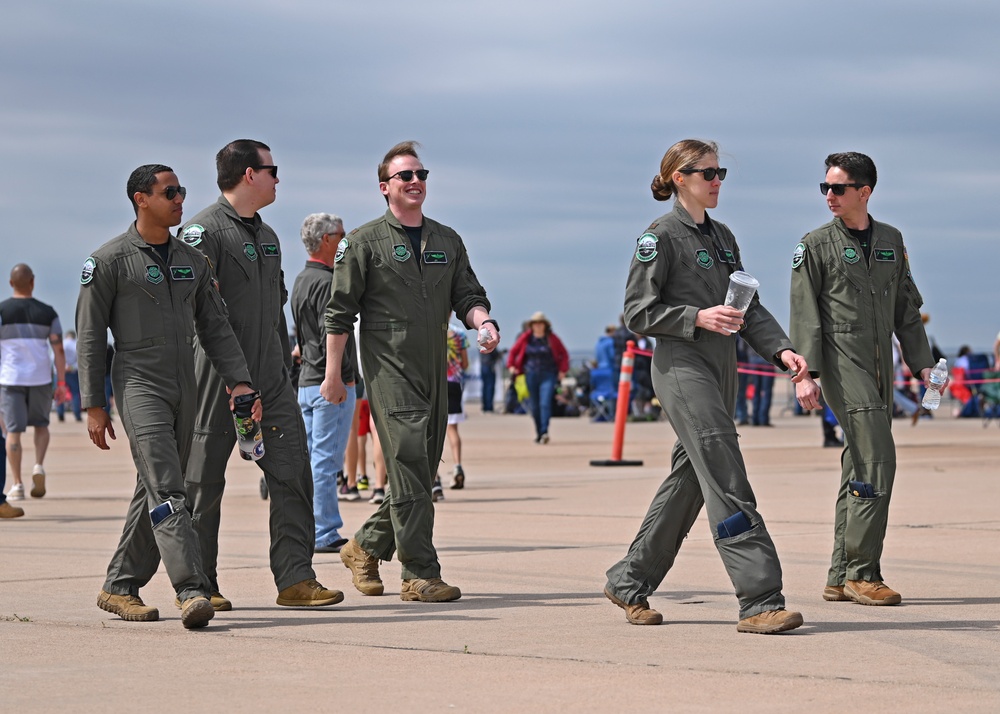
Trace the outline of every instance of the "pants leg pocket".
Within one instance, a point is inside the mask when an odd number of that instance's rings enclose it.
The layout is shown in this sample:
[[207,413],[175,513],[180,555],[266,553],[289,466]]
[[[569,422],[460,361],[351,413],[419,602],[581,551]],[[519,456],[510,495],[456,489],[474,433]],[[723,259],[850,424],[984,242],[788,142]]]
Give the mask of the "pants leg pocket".
[[749,530],[732,537],[716,539],[715,543],[741,603],[757,602],[780,592],[782,585],[782,573],[772,539],[763,524],[758,523]]

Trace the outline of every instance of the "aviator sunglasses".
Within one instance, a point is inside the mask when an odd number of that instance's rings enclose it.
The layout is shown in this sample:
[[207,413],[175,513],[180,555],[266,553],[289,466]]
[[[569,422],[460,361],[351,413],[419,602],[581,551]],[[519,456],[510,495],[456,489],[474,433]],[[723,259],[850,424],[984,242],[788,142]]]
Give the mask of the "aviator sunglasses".
[[415,174],[419,181],[426,181],[430,170],[424,169],[420,169],[418,170],[402,170],[388,177],[388,179],[397,178],[404,182],[408,182],[412,180]]
[[849,187],[854,188],[859,188],[867,184],[856,183],[838,184],[832,184],[824,182],[819,184],[821,192],[824,196],[831,190],[835,196],[844,196],[847,188]]
[[273,178],[277,179],[278,167],[275,165],[262,165],[254,168],[258,171],[269,170]]
[[702,173],[705,180],[710,181],[714,180],[717,174],[720,181],[725,180],[727,173],[727,168],[709,168],[701,169],[687,168],[685,169],[679,169],[680,173],[688,175],[696,173]]
[[173,201],[178,194],[185,199],[187,191],[185,187],[181,186],[175,186],[171,185],[166,187],[162,195],[169,201]]

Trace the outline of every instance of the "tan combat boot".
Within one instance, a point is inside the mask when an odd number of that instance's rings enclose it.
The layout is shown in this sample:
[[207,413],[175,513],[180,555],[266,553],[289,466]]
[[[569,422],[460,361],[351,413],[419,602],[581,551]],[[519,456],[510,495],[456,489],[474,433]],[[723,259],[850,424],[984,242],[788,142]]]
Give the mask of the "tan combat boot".
[[97,606],[106,611],[117,615],[127,621],[158,621],[158,610],[154,607],[146,606],[138,596],[112,594],[102,590],[97,601]]
[[457,600],[461,597],[461,590],[457,587],[448,585],[439,578],[430,578],[428,579],[411,579],[402,581],[401,600],[406,601],[437,602],[445,602]]
[[661,613],[652,609],[648,606],[648,602],[644,599],[634,604],[628,604],[618,598],[607,589],[604,592],[605,596],[616,605],[625,610],[627,621],[632,624],[639,625],[657,625],[662,624],[663,620]]
[[209,599],[204,596],[196,596],[185,600],[182,606],[181,618],[182,624],[186,629],[193,629],[206,626],[210,620],[214,617],[215,611]]
[[800,613],[781,609],[768,611],[740,620],[737,628],[738,632],[743,632],[761,634],[773,634],[794,629],[803,624],[803,619]]
[[824,588],[822,598],[827,601],[850,601],[851,599],[844,592],[844,585],[836,586],[829,586],[829,585]]
[[[210,595],[209,599],[213,607],[216,612],[232,610],[232,602],[216,591]],[[180,598],[175,597],[174,605],[179,609],[182,609],[182,604],[179,599]]]
[[24,516],[24,512],[23,508],[11,506],[6,500],[0,503],[0,518],[10,519]]
[[276,600],[277,605],[292,607],[317,607],[333,605],[343,601],[344,597],[342,592],[325,588],[315,579],[307,579],[280,591]]
[[374,596],[382,595],[384,591],[384,586],[379,576],[378,565],[378,559],[368,553],[359,545],[355,539],[351,538],[342,548],[340,552],[341,559],[345,566],[352,571],[352,580],[354,585],[362,594]]
[[853,601],[861,604],[878,606],[885,605],[895,605],[901,603],[901,595],[889,588],[881,581],[848,580],[844,587],[844,594]]

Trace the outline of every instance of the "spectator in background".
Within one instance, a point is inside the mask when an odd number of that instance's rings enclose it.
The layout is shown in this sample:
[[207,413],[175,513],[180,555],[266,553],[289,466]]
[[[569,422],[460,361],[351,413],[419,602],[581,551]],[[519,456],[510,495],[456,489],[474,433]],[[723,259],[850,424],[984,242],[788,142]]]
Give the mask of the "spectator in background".
[[736,348],[738,371],[737,393],[734,419],[739,426],[749,425],[747,405],[747,395],[750,377],[746,370],[748,366],[748,347],[741,335],[736,333]]
[[635,335],[628,328],[625,323],[625,317],[623,313],[619,317],[619,324],[613,333],[615,357],[614,363],[615,381],[617,381],[620,369],[622,357],[627,347],[627,341],[635,341]]
[[[65,381],[70,393],[72,410],[77,423],[82,421],[79,379],[77,367],[76,333],[72,331],[66,331],[63,343],[66,363]],[[57,416],[60,422],[64,421],[66,402],[58,402],[56,406]]]
[[994,344],[993,359],[993,366],[994,370],[1000,370],[1000,333],[998,333],[997,337]]
[[536,433],[535,443],[548,444],[550,439],[548,431],[557,381],[561,381],[569,368],[569,355],[562,342],[555,334],[547,317],[540,311],[533,314],[529,320],[529,328],[519,336],[510,350],[507,365],[513,375],[524,373],[531,401],[531,407]]
[[[654,393],[651,371],[652,367],[652,357],[636,352],[634,359],[632,384],[633,406],[633,412],[637,417],[644,418],[648,416]],[[654,345],[652,338],[637,334],[635,342],[638,350],[649,352],[653,351]]]
[[755,426],[772,426],[770,419],[770,411],[772,400],[775,368],[773,364],[764,359],[751,349],[747,352],[751,371],[750,382],[754,387],[754,391],[751,406],[751,423]]
[[607,369],[616,370],[616,362],[617,364],[615,336],[616,329],[614,325],[608,325],[605,329],[604,335],[599,338],[595,347],[596,368],[600,369]]
[[[448,406],[447,435],[454,462],[452,482],[450,488],[458,490],[464,488],[465,475],[461,464],[462,456],[462,445],[458,425],[466,419],[462,393],[464,372],[469,366],[468,353],[469,342],[463,328],[453,323],[449,325],[447,339],[448,343],[447,372]],[[434,501],[443,500],[444,496],[439,477],[432,488],[432,497]]]
[[482,390],[482,412],[494,413],[495,391],[497,376],[496,372],[498,364],[502,364],[503,351],[499,350],[495,350],[489,353],[481,354],[479,359]]
[[53,361],[49,354],[50,346],[53,351],[57,382],[55,397],[58,402],[64,402],[69,396],[65,381],[65,358],[60,320],[54,309],[33,297],[35,277],[29,265],[21,263],[14,266],[9,277],[14,296],[0,303],[0,408],[7,431],[6,448],[14,483],[6,497],[11,501],[24,499],[24,489],[21,476],[22,451],[21,436],[30,425],[34,433],[35,463],[32,473],[33,485],[30,496],[40,498],[46,494],[44,460],[49,443],[49,416],[53,399],[52,373]]

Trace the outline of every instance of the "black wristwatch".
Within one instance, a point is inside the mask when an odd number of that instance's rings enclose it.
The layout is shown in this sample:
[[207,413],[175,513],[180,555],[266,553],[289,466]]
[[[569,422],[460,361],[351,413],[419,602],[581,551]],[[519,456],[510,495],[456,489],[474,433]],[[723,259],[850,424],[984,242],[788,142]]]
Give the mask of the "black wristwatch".
[[494,319],[490,318],[485,320],[481,323],[481,326],[490,323],[494,326],[498,335],[500,334],[500,330],[498,322]]

